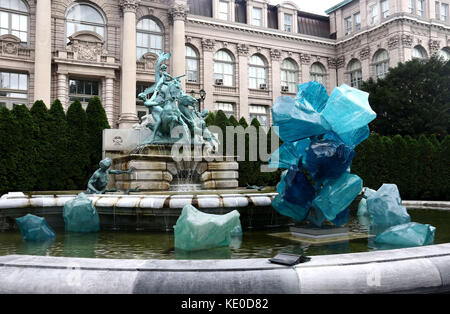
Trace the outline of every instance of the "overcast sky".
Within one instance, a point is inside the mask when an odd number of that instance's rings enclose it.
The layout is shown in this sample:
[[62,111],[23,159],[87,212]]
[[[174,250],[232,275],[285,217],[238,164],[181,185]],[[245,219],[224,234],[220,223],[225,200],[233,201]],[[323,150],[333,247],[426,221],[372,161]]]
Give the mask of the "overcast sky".
[[[292,2],[296,3],[300,10],[308,12],[322,15],[326,15],[324,10],[326,10],[343,1],[341,0],[289,0]],[[268,1],[272,4],[278,4],[285,1],[286,0],[270,0]]]

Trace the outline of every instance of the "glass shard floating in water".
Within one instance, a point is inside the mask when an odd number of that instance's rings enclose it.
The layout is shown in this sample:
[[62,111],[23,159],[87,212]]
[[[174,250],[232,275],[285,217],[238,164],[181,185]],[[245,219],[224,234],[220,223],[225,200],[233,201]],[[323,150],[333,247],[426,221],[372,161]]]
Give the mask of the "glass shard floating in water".
[[367,198],[375,193],[376,193],[376,191],[372,189],[368,188],[365,188],[363,196],[358,205],[358,209],[357,214],[359,216],[369,216],[369,213],[367,207]]
[[355,155],[355,151],[343,143],[341,143],[331,140],[314,140],[306,151],[306,167],[313,180],[321,182],[325,179],[336,179],[345,172],[350,165],[352,160]]
[[383,184],[378,190],[367,198],[367,207],[370,217],[372,225],[378,225],[387,227],[407,223],[411,221],[411,219],[405,207],[401,205],[401,198],[397,186],[394,184]]
[[399,246],[417,246],[430,245],[434,243],[435,230],[436,228],[428,224],[422,224],[413,222],[409,222],[411,223],[402,224],[391,227],[381,233],[375,238],[374,242],[377,243],[387,244]]
[[293,142],[313,136],[324,134],[330,130],[330,127],[325,119],[313,109],[313,107],[306,102],[300,102],[288,96],[282,96],[277,98],[271,109],[273,118],[273,125],[278,127],[278,134],[283,141],[288,142]]
[[347,208],[362,190],[362,180],[356,175],[345,172],[338,179],[328,180],[324,180],[324,186],[313,202],[313,206],[321,210],[325,217],[330,221],[334,220],[338,214]]
[[28,214],[22,217],[16,218],[16,221],[20,229],[23,241],[43,242],[55,239],[55,234],[53,230],[47,225],[45,218],[36,216],[31,214]]
[[236,227],[240,226],[239,212],[236,209],[229,213],[222,215],[207,214],[200,211],[191,205],[185,205],[174,228],[175,240],[175,248],[187,251],[193,251],[228,246],[231,238],[230,234]]
[[100,230],[99,217],[98,213],[91,200],[83,193],[79,193],[77,197],[70,201],[66,202],[63,209],[63,216],[65,224],[65,230],[68,232],[97,232]]

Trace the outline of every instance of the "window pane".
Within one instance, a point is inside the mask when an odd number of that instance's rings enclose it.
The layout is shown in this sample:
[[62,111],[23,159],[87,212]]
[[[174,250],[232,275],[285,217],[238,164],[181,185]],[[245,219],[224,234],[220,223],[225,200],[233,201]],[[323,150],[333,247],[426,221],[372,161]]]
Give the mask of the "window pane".
[[9,16],[7,12],[0,12],[0,27],[5,28],[9,28],[9,19],[8,15]]
[[27,90],[27,75],[25,74],[20,74],[19,77],[19,88],[17,89],[23,90]]
[[1,75],[2,82],[2,86],[0,87],[4,88],[8,88],[8,90],[10,85],[9,80],[10,82],[9,77],[9,73],[2,72]]
[[10,89],[19,89],[19,75],[16,73],[11,73],[10,76]]

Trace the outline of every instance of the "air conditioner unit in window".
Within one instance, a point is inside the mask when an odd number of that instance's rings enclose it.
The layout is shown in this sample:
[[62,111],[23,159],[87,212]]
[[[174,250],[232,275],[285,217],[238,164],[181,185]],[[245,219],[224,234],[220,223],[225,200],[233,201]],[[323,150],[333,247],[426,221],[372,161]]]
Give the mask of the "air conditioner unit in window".
[[215,79],[215,85],[223,85],[223,79]]
[[259,87],[261,90],[266,90],[267,88],[267,84],[260,84]]
[[281,86],[281,91],[284,92],[288,92],[289,91],[289,87],[287,86]]

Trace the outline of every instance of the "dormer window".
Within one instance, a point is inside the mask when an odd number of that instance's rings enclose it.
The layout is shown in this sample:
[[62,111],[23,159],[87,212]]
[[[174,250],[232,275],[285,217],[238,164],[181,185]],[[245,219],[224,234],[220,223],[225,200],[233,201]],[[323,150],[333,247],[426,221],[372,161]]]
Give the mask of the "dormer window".
[[355,14],[354,15],[354,27],[355,31],[357,31],[361,29],[361,17],[359,12]]
[[382,18],[385,19],[389,16],[389,4],[388,0],[385,0],[381,1],[381,8]]
[[373,4],[369,5],[369,25],[373,25],[377,23],[378,23],[378,8],[377,4]]
[[352,18],[350,17],[348,17],[344,19],[345,29],[345,35],[347,35],[351,34],[352,30]]
[[288,32],[292,32],[293,28],[293,19],[292,14],[286,14],[285,12],[284,17],[284,31]]
[[219,19],[228,21],[229,19],[229,2],[224,0],[219,0],[218,11],[218,17]]
[[259,8],[253,7],[252,14],[252,25],[257,26],[262,26],[262,8]]

